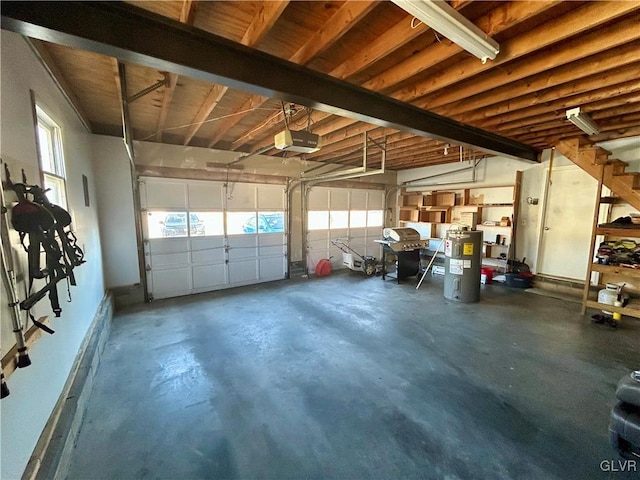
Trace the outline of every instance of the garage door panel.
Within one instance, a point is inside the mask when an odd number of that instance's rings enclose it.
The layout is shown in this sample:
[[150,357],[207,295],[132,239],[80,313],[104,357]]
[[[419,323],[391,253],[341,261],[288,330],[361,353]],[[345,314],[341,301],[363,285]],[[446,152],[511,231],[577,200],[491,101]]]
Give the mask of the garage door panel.
[[149,251],[153,254],[161,254],[172,253],[187,252],[189,249],[189,240],[186,238],[181,238],[179,239],[153,239],[149,240]]
[[329,202],[329,189],[325,187],[312,187],[309,192],[308,196],[307,205],[308,210],[328,210]]
[[374,239],[382,239],[382,228],[380,227],[368,227],[365,231],[367,237]]
[[210,237],[191,238],[191,251],[203,251],[220,248],[224,247],[224,237],[220,236]]
[[224,263],[219,265],[215,265],[199,266],[193,267],[193,288],[198,289],[222,286],[227,284],[226,273],[226,267]]
[[365,254],[368,256],[372,256],[378,259],[382,259],[382,249],[381,245],[374,242],[370,242],[372,243],[367,243],[365,246]]
[[350,210],[367,210],[367,190],[352,189],[354,190],[350,190],[351,195]]
[[224,191],[223,184],[213,183],[196,183],[192,184],[188,184],[188,206],[192,209],[201,209],[220,210],[224,208]]
[[349,190],[345,189],[332,189],[330,192],[329,210],[349,210]]
[[192,288],[191,281],[191,268],[186,267],[182,268],[172,269],[167,270],[153,271],[152,276],[153,292],[154,298],[164,298],[189,294]]
[[258,280],[257,267],[257,261],[256,259],[248,261],[233,262],[233,268],[229,268],[229,274],[230,284],[246,283],[247,282]]
[[225,261],[224,237],[205,237],[201,238],[191,238],[191,258],[193,263],[217,263]]
[[274,258],[263,258],[259,260],[259,276],[260,280],[277,279],[284,278],[285,264],[283,257],[276,257]]
[[316,231],[309,231],[308,234],[308,238],[309,242],[313,242],[321,240],[328,241],[329,232],[325,230],[320,230]]
[[381,191],[377,191],[370,190],[368,193],[368,201],[367,206],[369,210],[382,210],[384,207],[384,191],[380,190]]
[[361,254],[364,251],[366,243],[364,239],[357,241],[352,240],[350,244],[350,247],[357,252]]
[[332,240],[337,240],[335,239],[342,238],[346,239],[349,235],[349,230],[347,229],[333,229],[331,230],[330,231],[330,235]]
[[182,253],[162,254],[157,254],[153,255],[152,266],[154,269],[163,267],[184,265],[189,263],[189,256],[188,252],[180,252]]
[[228,242],[229,247],[228,254],[229,261],[238,259],[255,258],[257,255],[257,235],[246,235],[242,236],[233,236],[229,237]]
[[191,253],[191,257],[192,263],[196,264],[209,263],[225,263],[225,253],[224,248],[211,248],[213,249],[194,251]]
[[273,246],[280,246],[285,244],[285,236],[281,234],[263,234],[258,236],[258,244],[260,247]]
[[352,228],[350,231],[350,237],[351,239],[362,238],[366,238],[367,234],[367,229],[365,228]]
[[325,239],[320,239],[318,240],[310,241],[306,244],[310,250],[315,250],[317,251],[322,250],[326,252],[327,251],[329,247],[329,242]]
[[145,180],[146,203],[146,208],[156,208],[185,209],[187,206],[187,200],[186,185],[183,183],[158,181],[152,180]]
[[257,208],[259,209],[284,210],[284,187],[280,186],[262,185],[257,188]]
[[231,210],[256,210],[256,186],[252,184],[248,184],[234,183],[230,188],[227,197],[227,208]]
[[259,247],[258,252],[258,256],[262,257],[263,256],[273,256],[277,255],[281,256],[285,253],[285,249],[283,245],[275,245],[271,246]]
[[144,250],[151,269],[147,274],[151,294],[156,298],[162,298],[220,289],[233,285],[246,285],[258,282],[284,278],[286,271],[286,236],[283,232],[271,233],[244,234],[245,228],[229,228],[229,213],[237,215],[241,213],[269,215],[274,212],[283,212],[285,205],[284,186],[232,183],[226,188],[222,182],[145,178],[141,186],[141,203],[146,207],[161,211],[195,215],[205,224],[207,237],[200,231],[185,232],[185,237],[163,237],[150,232],[150,226],[145,223],[145,235],[148,240]]

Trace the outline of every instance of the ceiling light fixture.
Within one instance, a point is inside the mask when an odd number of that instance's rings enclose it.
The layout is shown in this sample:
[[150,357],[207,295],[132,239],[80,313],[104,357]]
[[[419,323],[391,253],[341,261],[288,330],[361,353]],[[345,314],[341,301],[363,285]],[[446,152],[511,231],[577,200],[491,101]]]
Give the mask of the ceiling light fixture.
[[569,121],[575,125],[588,135],[595,135],[601,132],[598,126],[591,118],[587,113],[580,111],[580,107],[575,107],[577,108],[570,109],[566,111],[566,117]]
[[500,50],[499,44],[452,7],[446,1],[440,0],[392,0],[395,4],[452,41],[462,48],[480,59],[484,65],[488,59],[495,59]]

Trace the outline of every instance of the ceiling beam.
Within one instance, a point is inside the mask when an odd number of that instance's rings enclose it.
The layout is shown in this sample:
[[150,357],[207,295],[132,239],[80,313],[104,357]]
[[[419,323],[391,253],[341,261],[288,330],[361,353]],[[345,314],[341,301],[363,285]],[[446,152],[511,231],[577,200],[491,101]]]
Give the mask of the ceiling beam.
[[197,0],[183,0],[179,22],[190,25],[193,25],[195,18]]
[[[574,95],[568,94],[555,96],[553,92],[549,92],[549,96],[553,98],[541,104],[533,103],[533,107],[511,111],[503,115],[489,117],[485,120],[478,121],[477,125],[486,128],[502,129],[503,126],[513,126],[531,124],[532,118],[547,113],[564,115],[566,109],[578,106],[592,105],[591,111],[598,110],[610,102],[617,103],[622,102],[627,95],[638,95],[640,91],[640,82],[632,80],[621,84],[616,83],[610,87],[604,80],[601,88],[595,88],[587,92]],[[640,67],[638,67],[636,78],[640,78]],[[598,75],[594,77],[594,82],[603,76]]]
[[[430,47],[420,51],[366,82],[362,86],[371,90],[383,92],[387,91],[396,85],[459,53],[463,52],[462,48],[453,43],[446,42],[436,42]],[[493,36],[552,7],[556,2],[504,2],[493,11],[485,15],[474,22],[480,29],[486,32],[488,36]],[[503,48],[501,44],[501,51],[496,60],[483,64],[475,57],[469,57],[457,63],[472,64],[476,72],[492,68],[503,55]],[[456,68],[456,72],[460,73],[464,70]]]
[[92,133],[94,128],[86,111],[72,89],[69,83],[49,51],[46,43],[36,40],[28,40],[28,43],[45,68],[49,73],[64,95],[65,95],[81,121],[87,130]]
[[[623,22],[572,38],[562,49],[553,49],[534,54],[490,72],[473,78],[463,84],[456,84],[456,91],[438,90],[433,94],[419,100],[414,104],[434,109],[447,116],[478,108],[512,98],[519,93],[523,94],[553,86],[554,82],[560,83],[569,82],[615,65],[625,64],[638,59],[637,51],[640,32],[637,25]],[[516,82],[526,78],[527,82]],[[496,88],[507,85],[509,88]]]
[[240,41],[244,45],[255,45],[259,43],[273,27],[282,14],[290,1],[285,1],[267,1],[261,3],[258,13],[255,15]]
[[639,78],[637,73],[640,68],[639,56],[640,42],[634,42],[629,45],[621,46],[584,59],[534,76],[528,77],[526,82],[517,82],[504,89],[495,89],[490,92],[467,98],[437,109],[438,114],[450,116],[464,122],[471,122],[475,120],[512,112],[535,105],[541,105],[551,101],[621,83]]
[[[169,73],[169,81],[164,90],[161,108],[156,129],[156,141],[162,142],[165,125],[168,116],[168,112],[178,81],[178,75],[173,73]],[[183,2],[179,21],[192,26],[195,19],[196,0],[183,0]]]
[[[325,50],[335,43],[365,15],[376,5],[376,1],[357,1],[353,2],[347,2],[310,38],[291,56],[289,60],[300,65],[304,65],[313,59],[315,55]],[[241,121],[244,115],[235,115],[226,119],[219,125],[214,135],[209,142],[209,147],[215,145],[234,126]],[[237,111],[248,112],[263,105],[269,99],[258,95],[251,95]]]
[[489,152],[538,162],[538,151],[528,145],[469,126],[375,93],[206,32],[189,27],[175,21],[127,4],[104,2],[18,2],[4,1],[2,7],[2,28],[27,36],[107,55],[160,70],[165,70],[269,97],[299,104],[331,113],[427,137],[448,140],[458,144],[472,145]]
[[[385,91],[397,84],[462,51],[456,44],[440,43],[438,42],[413,55],[364,83],[362,87],[376,91]],[[505,3],[476,21],[479,26],[490,35],[494,35],[518,23],[528,19],[545,11],[560,2],[512,2]],[[271,139],[267,136],[252,147],[252,150],[259,148]],[[336,119],[335,123],[342,124],[345,119]],[[467,62],[479,63],[475,57]],[[329,126],[333,129],[342,128],[337,126]],[[356,120],[349,120],[348,123],[353,124]],[[324,119],[330,115],[324,114]],[[364,52],[359,56],[365,56]],[[490,68],[492,64],[485,67]]]
[[183,144],[188,145],[196,133],[207,120],[209,116],[218,104],[228,90],[228,87],[220,84],[214,84],[204,100],[190,124],[184,138]]
[[[536,59],[544,59],[546,69],[562,65],[567,62],[567,51],[572,53],[574,60],[612,47],[602,40],[605,35],[601,28],[593,32],[588,31],[640,8],[638,2],[589,2],[582,7],[572,10],[566,14],[551,20],[530,31],[502,43],[500,53],[495,60],[484,65],[476,59],[465,60],[424,80],[398,90],[392,93],[393,98],[403,101],[413,101],[431,93],[500,66],[502,70],[510,70],[511,74],[505,74],[510,83],[535,70],[532,64],[528,69],[522,68],[511,71],[508,63],[540,50],[543,52],[536,55]],[[589,50],[593,53],[573,52],[569,45],[554,49],[553,44],[564,40],[579,43],[585,50]],[[611,27],[617,31],[635,32],[635,38],[640,35],[637,24],[621,22]],[[447,98],[454,96],[458,99],[469,95],[465,92],[459,92],[457,88],[448,92]],[[440,98],[428,106],[432,108],[446,101]],[[634,36],[629,33],[625,37],[629,42]],[[475,81],[470,81],[471,89],[475,85]],[[495,89],[497,84],[493,83],[491,88]],[[513,78],[517,72],[519,78]],[[487,86],[482,84],[486,91]]]
[[336,42],[356,24],[361,19],[377,5],[377,1],[348,1],[343,4],[329,20],[308,40],[305,43],[289,60],[300,65],[304,65],[317,55],[325,50]]
[[[289,2],[289,1],[266,2],[263,2],[258,12],[245,32],[240,42],[241,44],[249,46],[254,46],[259,43],[274,25],[285,9]],[[215,85],[212,89],[193,122],[192,128],[185,137],[185,145],[189,143],[197,131],[222,99],[228,90],[228,87],[224,86],[219,92],[214,92],[219,86]],[[218,124],[215,137],[209,142],[209,147],[213,146],[224,134],[228,129],[227,125],[233,125],[243,117],[242,113],[237,115],[228,116]],[[252,96],[250,103],[262,104],[269,99],[259,96]],[[243,112],[254,107],[243,105],[237,112]],[[206,115],[201,119],[205,111]],[[215,94],[215,98],[211,97]]]

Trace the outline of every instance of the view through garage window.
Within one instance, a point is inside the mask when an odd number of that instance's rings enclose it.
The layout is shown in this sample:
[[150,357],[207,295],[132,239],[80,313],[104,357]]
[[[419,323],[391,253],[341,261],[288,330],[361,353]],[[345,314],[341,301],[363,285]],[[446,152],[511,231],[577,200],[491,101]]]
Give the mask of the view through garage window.
[[150,239],[165,238],[172,238],[189,237],[211,235],[223,235],[224,231],[223,216],[222,212],[185,212],[151,211],[147,213],[148,234]]
[[352,210],[350,211],[309,211],[307,218],[308,219],[307,228],[309,231],[320,230],[354,228],[377,227],[383,227],[383,210]]
[[229,235],[244,234],[284,233],[285,229],[284,216],[284,212],[266,212],[227,212],[227,231]]

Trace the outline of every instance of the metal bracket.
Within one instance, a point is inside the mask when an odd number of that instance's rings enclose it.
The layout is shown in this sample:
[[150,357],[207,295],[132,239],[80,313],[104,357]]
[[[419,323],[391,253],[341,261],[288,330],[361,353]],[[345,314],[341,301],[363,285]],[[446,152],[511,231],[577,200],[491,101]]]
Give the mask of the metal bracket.
[[164,75],[164,79],[159,81],[135,94],[127,98],[127,102],[130,103],[154,91],[163,86],[168,86],[170,81],[168,72],[160,72]]

